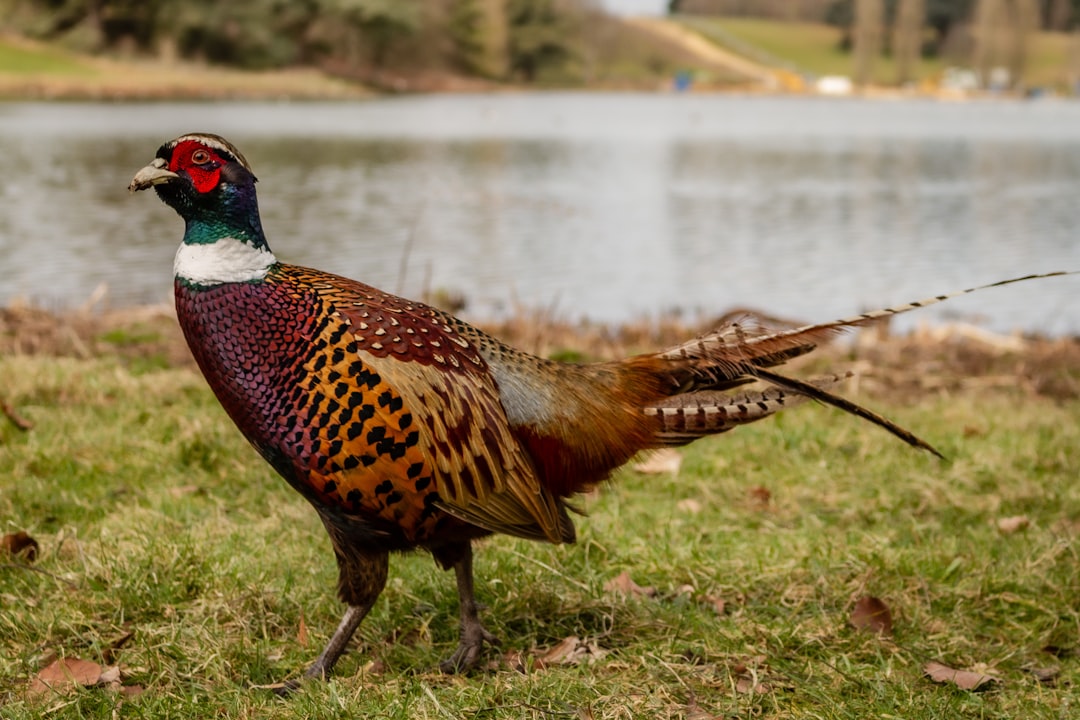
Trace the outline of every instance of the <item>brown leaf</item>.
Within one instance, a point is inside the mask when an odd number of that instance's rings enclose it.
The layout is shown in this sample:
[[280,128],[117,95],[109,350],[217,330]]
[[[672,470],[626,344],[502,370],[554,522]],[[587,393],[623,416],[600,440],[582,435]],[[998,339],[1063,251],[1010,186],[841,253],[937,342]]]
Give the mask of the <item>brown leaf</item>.
[[97,663],[76,658],[64,658],[55,661],[40,671],[31,682],[27,692],[33,695],[41,695],[51,692],[65,692],[77,686],[92,686],[98,684],[101,679],[103,668]]
[[932,680],[939,683],[953,683],[960,689],[973,691],[989,683],[1000,682],[998,677],[976,672],[957,670],[932,660],[923,666],[924,673]]
[[119,667],[116,665],[110,665],[103,668],[101,671],[97,681],[95,684],[107,685],[114,684],[119,685],[121,676]]
[[[502,655],[501,661],[515,671],[523,673],[527,671],[527,666],[525,656],[521,651],[515,650],[509,650]],[[500,670],[500,660],[492,660],[489,664],[488,670]]]
[[631,578],[628,572],[624,571],[620,575],[604,584],[604,588],[605,592],[613,592],[626,596],[643,597],[656,597],[658,593],[655,587],[649,586],[643,587],[636,584]]
[[850,617],[851,624],[857,629],[888,635],[892,634],[893,624],[890,610],[883,601],[873,596],[864,596],[857,601]]
[[5,535],[0,539],[0,548],[12,556],[17,556],[21,555],[29,562],[33,562],[36,560],[40,547],[38,542],[24,531],[17,532]]
[[748,494],[752,502],[763,508],[769,505],[771,498],[771,491],[762,486],[756,486],[748,489]]
[[731,668],[732,673],[737,675],[747,673],[752,669],[756,669],[762,667],[766,663],[767,657],[763,655],[758,655],[744,658],[736,662]]
[[362,674],[375,675],[382,675],[386,673],[387,669],[386,663],[380,659],[373,659],[366,663],[361,670]]
[[721,720],[722,716],[714,714],[705,710],[697,703],[696,699],[692,698],[687,705],[685,713],[685,720]]
[[583,663],[588,664],[600,659],[606,655],[607,651],[592,642],[580,639],[576,636],[568,636],[555,645],[535,656],[534,667],[541,669],[548,666],[557,665],[575,665]]
[[690,498],[686,498],[678,502],[676,506],[680,511],[695,515],[699,513],[702,509],[702,504],[697,500]]
[[135,697],[142,694],[146,691],[142,685],[125,685],[120,687],[120,692],[127,697]]
[[307,648],[309,641],[307,627],[302,610],[300,614],[297,635],[297,642],[300,647]]
[[21,417],[8,402],[0,399],[0,412],[10,420],[19,430],[28,431],[34,427],[33,423]]
[[1001,518],[997,520],[997,529],[1003,534],[1012,534],[1027,529],[1030,524],[1030,519],[1026,516],[1020,515]]
[[681,466],[682,456],[677,450],[668,448],[655,451],[642,461],[634,464],[633,469],[637,472],[644,474],[677,474]]
[[717,615],[723,615],[729,604],[722,598],[717,595],[706,595],[701,598],[701,602],[706,602],[711,605],[716,612]]
[[756,682],[752,677],[744,676],[736,679],[736,692],[743,694],[763,694],[769,692],[770,688],[767,684]]

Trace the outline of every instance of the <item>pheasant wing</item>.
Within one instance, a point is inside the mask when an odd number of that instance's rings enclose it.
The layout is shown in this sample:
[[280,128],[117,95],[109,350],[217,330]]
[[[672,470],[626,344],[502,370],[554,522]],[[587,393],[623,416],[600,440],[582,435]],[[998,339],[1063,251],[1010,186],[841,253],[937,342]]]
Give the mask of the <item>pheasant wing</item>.
[[379,381],[398,395],[419,436],[416,445],[428,466],[434,469],[440,510],[491,531],[554,542],[572,541],[574,529],[562,503],[544,487],[528,455],[513,435],[497,388],[479,351],[448,324],[439,310],[379,292],[361,283],[328,275],[321,291],[333,304],[341,318],[346,321],[363,360],[379,375]]

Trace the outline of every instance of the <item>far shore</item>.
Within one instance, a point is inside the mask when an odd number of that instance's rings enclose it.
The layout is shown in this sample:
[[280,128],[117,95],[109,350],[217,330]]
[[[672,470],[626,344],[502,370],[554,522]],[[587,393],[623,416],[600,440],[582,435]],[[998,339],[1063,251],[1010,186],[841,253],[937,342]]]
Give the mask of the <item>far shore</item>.
[[[257,100],[310,101],[369,99],[395,93],[477,93],[561,90],[655,92],[674,92],[672,81],[662,77],[617,84],[595,83],[582,86],[554,88],[501,83],[447,71],[403,73],[389,71],[348,77],[308,66],[268,71],[248,71],[203,63],[87,56],[63,52],[53,47],[0,34],[0,42],[27,51],[48,53],[63,60],[63,69],[17,71],[0,66],[0,101],[202,101]],[[966,94],[935,87],[907,88],[872,86],[855,89],[848,97],[884,100],[923,98],[954,101],[977,98],[1018,99],[1017,95]],[[690,93],[734,93],[750,95],[793,94],[815,94],[812,90],[765,86],[761,83],[719,83],[697,82]]]

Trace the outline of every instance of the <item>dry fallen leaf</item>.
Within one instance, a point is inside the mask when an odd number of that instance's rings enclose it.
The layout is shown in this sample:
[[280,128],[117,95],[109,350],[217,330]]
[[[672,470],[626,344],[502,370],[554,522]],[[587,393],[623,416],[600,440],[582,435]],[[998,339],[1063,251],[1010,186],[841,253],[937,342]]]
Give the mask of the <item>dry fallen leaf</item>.
[[953,683],[960,689],[973,691],[989,683],[1000,682],[1000,679],[994,676],[976,672],[957,670],[932,660],[923,666],[924,673],[932,680],[939,683]]
[[748,489],[748,494],[752,502],[763,508],[769,504],[771,500],[771,491],[762,486],[756,486]]
[[767,684],[756,682],[751,676],[745,676],[737,678],[735,691],[742,694],[764,694],[769,692],[770,688]]
[[372,675],[383,675],[387,670],[386,663],[380,659],[369,660],[361,669],[361,674]]
[[297,642],[300,647],[306,648],[309,641],[307,627],[302,610],[300,614],[297,635]]
[[583,640],[575,636],[568,636],[555,645],[535,656],[534,667],[540,669],[553,665],[575,665],[583,663],[589,664],[598,660],[606,655],[607,651],[600,647],[596,643]]
[[0,412],[12,422],[19,430],[28,431],[34,427],[33,423],[21,417],[9,403],[0,398]]
[[885,603],[878,598],[871,596],[864,596],[857,601],[850,617],[850,622],[856,629],[879,633],[885,635],[891,635],[893,627],[891,612]]
[[710,595],[706,595],[701,598],[701,601],[710,605],[718,615],[724,615],[726,608],[726,603],[723,597]]
[[634,471],[644,474],[662,474],[666,473],[677,474],[681,466],[682,456],[676,449],[661,449],[652,453],[644,460],[633,465]]
[[116,665],[110,665],[102,669],[96,684],[107,685],[115,684],[119,686],[121,676],[119,667]]
[[604,588],[605,592],[615,592],[626,596],[643,597],[655,597],[658,593],[655,587],[649,586],[643,587],[636,584],[631,578],[628,572],[624,571],[617,577],[605,583]]
[[698,704],[695,698],[691,698],[686,708],[685,715],[685,720],[721,720],[722,716],[714,714],[703,709]]
[[0,539],[0,550],[5,551],[13,557],[21,555],[29,562],[36,560],[40,546],[38,542],[24,531],[17,532],[5,535]]
[[690,498],[686,498],[678,502],[676,506],[680,511],[697,515],[702,509],[702,504],[697,500]]
[[53,662],[38,672],[30,684],[28,692],[33,695],[41,695],[51,692],[63,693],[77,686],[95,686],[102,680],[103,668],[97,663],[76,658],[63,658]]
[[497,671],[502,669],[501,663],[505,663],[510,669],[524,673],[527,669],[525,658],[522,652],[517,650],[508,650],[500,658],[489,661],[487,668],[490,671]]
[[1025,515],[1000,518],[997,522],[997,528],[1003,534],[1012,534],[1026,529],[1030,524],[1030,519]]
[[734,664],[731,668],[732,673],[738,675],[746,673],[753,669],[763,667],[767,659],[765,655],[756,655],[741,659]]

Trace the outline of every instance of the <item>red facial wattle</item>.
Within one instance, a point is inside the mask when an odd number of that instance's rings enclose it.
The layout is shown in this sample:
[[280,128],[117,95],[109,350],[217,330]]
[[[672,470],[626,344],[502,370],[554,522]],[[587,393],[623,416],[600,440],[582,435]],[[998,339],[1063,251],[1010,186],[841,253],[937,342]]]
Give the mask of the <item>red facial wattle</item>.
[[169,168],[172,172],[188,174],[195,189],[200,193],[206,193],[216,188],[220,181],[221,168],[225,161],[212,149],[203,144],[193,140],[188,140],[177,145],[173,150]]

